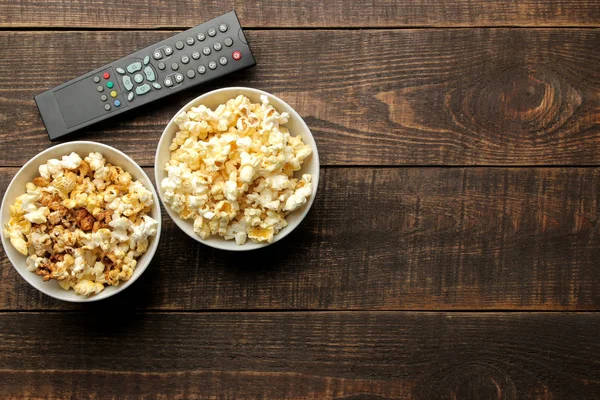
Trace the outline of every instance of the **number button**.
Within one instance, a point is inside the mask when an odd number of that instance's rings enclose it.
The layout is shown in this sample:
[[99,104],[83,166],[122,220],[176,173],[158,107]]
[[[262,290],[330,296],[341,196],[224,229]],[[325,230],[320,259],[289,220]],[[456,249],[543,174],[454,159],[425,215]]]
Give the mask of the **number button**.
[[188,78],[192,79],[193,78],[195,77],[195,71],[193,70],[188,70],[186,74]]
[[214,50],[216,51],[220,51],[222,48],[222,47],[221,43],[217,42],[213,45]]
[[206,67],[203,65],[199,65],[201,66],[198,66],[197,70],[199,74],[203,74],[206,73]]
[[210,61],[208,65],[209,69],[213,70],[217,68],[217,63],[214,61]]
[[194,44],[195,42],[194,38],[192,37],[187,37],[186,39],[186,43],[190,46]]
[[181,62],[184,64],[188,64],[190,60],[188,56],[186,55],[185,55],[181,57]]
[[219,58],[219,63],[224,66],[225,65],[226,65],[228,61],[226,57],[223,56]]
[[175,76],[175,81],[178,83],[180,83],[184,80],[184,76],[180,73],[176,73]]
[[179,50],[183,49],[184,45],[185,44],[181,41],[177,41],[175,44],[175,47]]
[[231,47],[233,44],[233,40],[231,38],[227,38],[224,41],[224,43],[227,47]]
[[207,36],[203,33],[198,33],[197,35],[197,39],[200,41],[204,41],[206,37]]
[[210,28],[207,33],[210,37],[214,37],[216,34],[217,33],[215,29],[214,28]]
[[170,56],[173,52],[173,48],[169,46],[166,46],[164,49],[164,51],[165,55]]
[[200,57],[200,52],[196,51],[195,50],[192,54],[192,58],[195,60],[198,60]]
[[203,54],[207,56],[211,54],[211,49],[209,47],[205,47],[202,51]]
[[219,25],[219,31],[224,33],[225,32],[226,32],[228,28],[226,24],[223,23]]

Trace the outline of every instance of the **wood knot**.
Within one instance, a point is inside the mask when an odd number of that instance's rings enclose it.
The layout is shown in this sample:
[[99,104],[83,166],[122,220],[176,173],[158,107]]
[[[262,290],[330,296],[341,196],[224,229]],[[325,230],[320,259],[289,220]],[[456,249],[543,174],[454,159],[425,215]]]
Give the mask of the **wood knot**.
[[514,67],[504,69],[496,73],[487,74],[470,86],[453,90],[446,93],[445,107],[458,124],[474,132],[485,132],[502,136],[504,140],[523,144],[523,140],[538,142],[553,133],[565,123],[582,103],[581,95],[565,81],[549,70],[532,71],[526,68]]

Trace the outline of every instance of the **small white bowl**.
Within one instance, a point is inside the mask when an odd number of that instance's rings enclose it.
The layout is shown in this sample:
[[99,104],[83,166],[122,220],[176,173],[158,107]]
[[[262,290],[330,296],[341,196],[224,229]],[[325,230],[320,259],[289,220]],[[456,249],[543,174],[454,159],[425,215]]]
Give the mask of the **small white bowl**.
[[41,276],[27,270],[26,257],[19,253],[12,245],[9,239],[2,234],[2,244],[9,259],[17,271],[28,283],[41,292],[51,297],[68,302],[91,302],[107,298],[125,289],[140,277],[149,264],[157,248],[161,231],[161,215],[158,197],[150,179],[138,164],[129,157],[117,149],[100,143],[85,141],[78,141],[60,144],[43,151],[30,160],[19,170],[10,183],[4,195],[0,212],[3,231],[10,218],[10,207],[18,196],[26,192],[25,185],[39,175],[38,168],[50,159],[55,158],[59,159],[63,156],[75,152],[83,158],[91,152],[99,152],[112,164],[121,167],[153,193],[154,205],[149,215],[158,221],[158,226],[156,236],[150,238],[148,251],[139,258],[135,271],[129,280],[117,286],[106,286],[101,293],[90,296],[77,295],[74,290],[66,291],[59,286],[56,280],[44,282]]
[[312,175],[313,192],[307,202],[302,208],[291,213],[286,218],[288,226],[281,230],[274,238],[273,244],[282,239],[293,231],[298,226],[308,213],[315,198],[319,182],[319,174],[320,170],[319,157],[315,141],[310,130],[305,122],[293,108],[281,99],[269,93],[256,89],[244,87],[230,87],[212,91],[198,97],[181,108],[169,122],[163,132],[157,148],[155,160],[155,180],[159,195],[167,212],[176,224],[181,229],[189,236],[201,243],[218,249],[234,251],[252,250],[266,247],[270,243],[255,243],[249,240],[243,245],[237,245],[234,240],[226,240],[219,236],[214,235],[205,240],[196,235],[193,229],[193,221],[180,218],[178,214],[174,212],[164,200],[161,182],[166,177],[164,167],[171,157],[169,147],[178,129],[177,125],[173,122],[175,116],[182,112],[202,104],[214,110],[218,106],[240,95],[246,96],[254,103],[260,103],[260,96],[264,94],[279,113],[286,112],[290,115],[290,119],[286,126],[294,136],[300,135],[305,144],[312,148],[312,154],[304,161],[301,169],[294,174],[298,177],[307,173]]

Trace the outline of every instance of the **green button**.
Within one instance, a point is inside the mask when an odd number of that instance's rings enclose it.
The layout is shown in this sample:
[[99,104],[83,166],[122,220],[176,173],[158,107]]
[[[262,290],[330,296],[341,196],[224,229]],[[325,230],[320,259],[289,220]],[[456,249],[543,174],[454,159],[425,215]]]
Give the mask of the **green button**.
[[114,85],[112,81],[108,81],[110,82],[107,82],[106,86],[109,88],[113,88]]

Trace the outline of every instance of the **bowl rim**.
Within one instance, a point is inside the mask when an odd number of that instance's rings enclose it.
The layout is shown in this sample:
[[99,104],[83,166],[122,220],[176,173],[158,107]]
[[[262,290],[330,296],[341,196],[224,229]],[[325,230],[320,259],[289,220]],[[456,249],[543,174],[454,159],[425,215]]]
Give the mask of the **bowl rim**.
[[[162,223],[160,202],[156,201],[158,199],[158,195],[150,178],[139,164],[125,153],[111,146],[102,143],[91,141],[73,141],[58,144],[50,147],[37,154],[25,163],[15,174],[9,183],[4,194],[0,208],[0,221],[4,215],[5,207],[9,207],[7,194],[21,173],[32,164],[39,162],[42,157],[52,151],[68,146],[89,145],[96,146],[116,152],[119,156],[123,157],[129,161],[146,177],[147,181],[150,185],[149,189],[153,194],[158,212],[158,220],[157,233],[153,238],[151,246],[144,255],[148,254],[148,261],[141,269],[137,265],[131,278],[115,287],[114,291],[108,292],[103,291],[99,294],[91,296],[76,295],[74,298],[64,298],[53,293],[44,286],[47,282],[39,281],[43,284],[39,287],[30,282],[26,274],[32,274],[32,272],[18,268],[15,262],[7,250],[7,246],[13,246],[4,234],[4,221],[1,221],[0,231],[1,241],[4,248],[4,252],[18,274],[31,286],[42,293],[57,300],[74,303],[84,303],[104,300],[117,294],[129,287],[140,277],[150,264],[157,250],[160,239],[162,227]],[[71,290],[63,291],[68,294]]]
[[[316,197],[320,175],[320,160],[315,138],[310,129],[304,120],[293,107],[279,97],[263,90],[248,87],[236,86],[232,86],[213,90],[196,97],[179,109],[171,118],[163,130],[156,148],[154,167],[155,182],[158,195],[168,215],[173,221],[187,236],[204,245],[221,250],[230,251],[249,251],[262,249],[283,239],[292,232],[302,223],[312,206]],[[174,122],[175,117],[180,113],[188,110],[195,105],[200,105],[202,100],[219,93],[226,92],[235,92],[240,91],[234,98],[238,95],[244,92],[250,92],[259,95],[264,95],[275,100],[288,108],[287,112],[299,123],[312,139],[314,146],[311,146],[313,160],[316,164],[316,174],[312,174],[313,193],[301,210],[295,210],[302,213],[296,224],[290,229],[289,225],[276,235],[272,243],[256,243],[252,242],[252,246],[246,246],[249,244],[238,245],[232,240],[228,241],[221,237],[217,237],[218,241],[206,241],[202,239],[194,233],[190,233],[182,227],[190,224],[190,220],[184,220],[171,210],[170,206],[164,201],[160,180],[158,175],[160,166],[158,166],[160,149],[164,146],[170,145],[170,143],[166,143],[168,131]],[[232,242],[235,246],[231,247]]]

